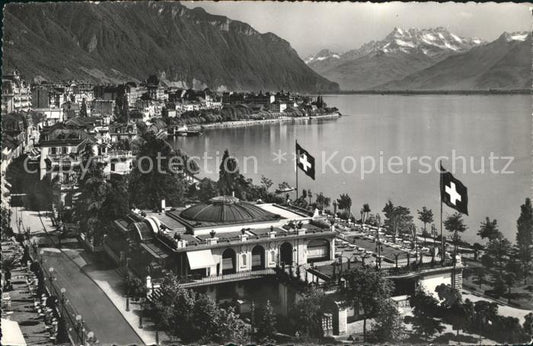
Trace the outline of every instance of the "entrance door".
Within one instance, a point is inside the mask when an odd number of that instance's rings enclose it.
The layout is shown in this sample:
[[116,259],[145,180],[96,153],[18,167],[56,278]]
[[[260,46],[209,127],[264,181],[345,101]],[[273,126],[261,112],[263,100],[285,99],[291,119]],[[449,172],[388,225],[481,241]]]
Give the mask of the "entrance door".
[[265,251],[263,247],[259,245],[256,245],[252,250],[252,270],[258,270],[265,269]]
[[293,248],[291,244],[287,242],[286,242],[281,245],[280,250],[280,260],[281,264],[290,265],[292,265],[293,261]]
[[234,250],[230,248],[228,248],[223,252],[222,259],[223,259],[222,272],[223,275],[228,274],[236,273],[236,255]]

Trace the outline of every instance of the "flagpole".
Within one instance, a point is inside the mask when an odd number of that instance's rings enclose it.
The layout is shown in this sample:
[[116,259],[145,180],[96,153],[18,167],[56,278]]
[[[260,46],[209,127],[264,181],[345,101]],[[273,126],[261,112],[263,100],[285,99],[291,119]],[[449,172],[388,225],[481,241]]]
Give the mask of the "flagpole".
[[[296,181],[296,200],[298,200],[299,195],[298,178],[298,167],[299,151],[296,149],[295,167]],[[298,146],[298,143],[296,139],[296,147]]]
[[445,257],[445,244],[443,236],[443,211],[442,190],[442,186],[443,182],[442,177],[442,160],[440,160],[440,173],[439,171],[440,179],[440,186],[439,188],[441,196],[440,197],[440,225],[441,245],[441,263],[444,263]]

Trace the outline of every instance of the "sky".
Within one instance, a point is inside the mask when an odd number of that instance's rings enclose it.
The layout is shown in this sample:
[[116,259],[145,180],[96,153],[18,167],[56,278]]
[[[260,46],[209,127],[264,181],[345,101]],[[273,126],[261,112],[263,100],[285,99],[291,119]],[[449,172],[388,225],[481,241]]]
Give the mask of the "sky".
[[292,47],[304,58],[326,48],[342,53],[351,49],[359,48],[362,44],[372,40],[381,40],[396,27],[407,29],[412,27],[419,28],[429,28],[441,26],[460,36],[480,38],[489,41],[496,39],[504,32],[526,31],[531,30],[532,18],[530,4],[496,3],[477,4],[472,2],[466,3],[407,3],[395,2],[383,4],[367,3],[296,2],[210,1],[208,2],[181,2],[188,7],[202,7],[209,13],[226,16],[249,24],[261,33],[272,32],[291,43]]

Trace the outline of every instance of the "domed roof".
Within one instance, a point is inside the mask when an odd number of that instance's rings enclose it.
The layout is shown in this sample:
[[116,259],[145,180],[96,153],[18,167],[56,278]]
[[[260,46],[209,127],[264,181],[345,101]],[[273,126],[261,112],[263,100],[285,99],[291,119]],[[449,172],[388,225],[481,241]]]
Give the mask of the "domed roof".
[[235,197],[229,196],[221,196],[213,198],[206,203],[201,203],[190,207],[184,210],[180,213],[180,217],[190,221],[202,223],[214,223],[218,224],[233,223],[246,223],[260,221],[266,221],[277,220],[281,216],[269,212],[251,203],[241,201]]

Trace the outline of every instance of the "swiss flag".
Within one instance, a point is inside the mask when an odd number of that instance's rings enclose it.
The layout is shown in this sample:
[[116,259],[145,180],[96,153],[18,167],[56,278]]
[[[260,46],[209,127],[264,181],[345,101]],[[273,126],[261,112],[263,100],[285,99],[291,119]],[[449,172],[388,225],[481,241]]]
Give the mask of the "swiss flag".
[[440,181],[441,199],[446,205],[464,214],[468,215],[468,198],[467,187],[462,184],[462,182],[455,178],[451,173],[446,171],[441,165]]
[[306,175],[315,180],[315,160],[313,156],[312,156],[305,150],[296,142],[296,161],[297,167],[301,169]]

